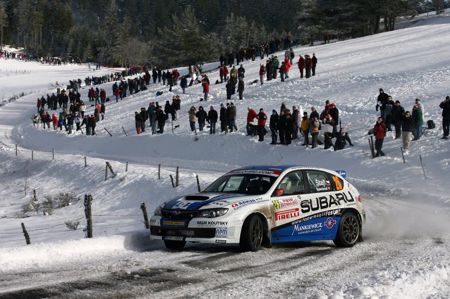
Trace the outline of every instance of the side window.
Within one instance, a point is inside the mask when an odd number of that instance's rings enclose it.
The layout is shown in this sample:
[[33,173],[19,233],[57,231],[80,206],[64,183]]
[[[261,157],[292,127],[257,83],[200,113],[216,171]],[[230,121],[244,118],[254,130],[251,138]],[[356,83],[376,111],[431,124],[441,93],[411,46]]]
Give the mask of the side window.
[[334,191],[335,190],[335,186],[334,182],[332,183],[330,176],[330,175],[324,172],[320,171],[312,170],[307,170],[306,173],[310,191],[311,193],[324,192]]
[[303,175],[302,171],[293,171],[285,176],[278,186],[277,189],[281,189],[283,190],[282,194],[278,194],[278,196],[284,196],[291,195],[304,194],[306,191],[306,186]]

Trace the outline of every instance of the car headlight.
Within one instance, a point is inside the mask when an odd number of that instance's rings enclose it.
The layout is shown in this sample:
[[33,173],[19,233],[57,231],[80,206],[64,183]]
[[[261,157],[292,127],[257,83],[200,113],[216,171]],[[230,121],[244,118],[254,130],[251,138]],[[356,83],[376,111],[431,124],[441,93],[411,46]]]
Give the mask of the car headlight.
[[219,217],[225,215],[228,211],[228,209],[226,208],[220,208],[216,209],[210,209],[200,210],[198,214],[198,217],[203,218],[212,218]]
[[164,204],[160,205],[154,212],[154,216],[162,216],[162,209],[164,206]]

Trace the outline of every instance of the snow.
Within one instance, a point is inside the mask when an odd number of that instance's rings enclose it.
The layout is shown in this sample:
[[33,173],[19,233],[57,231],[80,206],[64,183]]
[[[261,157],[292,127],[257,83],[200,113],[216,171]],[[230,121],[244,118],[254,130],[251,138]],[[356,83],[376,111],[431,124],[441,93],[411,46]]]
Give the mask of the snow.
[[[24,96],[0,107],[0,271],[0,293],[20,291],[22,279],[30,279],[32,289],[52,285],[45,297],[66,295],[67,283],[75,280],[79,286],[69,288],[72,297],[87,296],[81,286],[89,286],[93,295],[117,292],[125,296],[180,297],[258,297],[283,296],[291,298],[448,298],[450,294],[450,245],[449,141],[440,139],[442,130],[439,104],[450,91],[450,24],[421,16],[421,26],[410,25],[405,29],[327,45],[295,48],[295,54],[316,53],[319,60],[317,74],[313,79],[301,79],[295,66],[285,84],[278,80],[252,85],[247,84],[258,78],[260,60],[243,63],[246,70],[244,101],[233,99],[237,107],[239,133],[209,136],[208,132],[200,132],[198,142],[190,131],[187,112],[191,105],[216,106],[225,102],[225,86],[213,84],[218,78],[218,71],[210,72],[211,102],[198,102],[203,95],[199,85],[188,88],[184,96],[176,86],[173,93],[161,85],[150,85],[149,90],[106,105],[106,119],[97,126],[98,136],[68,135],[62,132],[33,127],[29,118],[35,111],[36,98],[54,91],[57,82],[62,85],[72,79],[105,74],[115,70],[90,71],[86,65],[51,66],[13,60],[0,60],[0,99],[8,99],[23,92]],[[368,217],[364,232],[365,241],[352,248],[337,250],[328,242],[273,247],[256,253],[237,253],[234,248],[190,246],[182,253],[165,252],[160,242],[149,242],[139,205],[144,201],[150,213],[162,202],[179,195],[196,191],[195,174],[199,175],[203,187],[227,170],[251,164],[299,164],[347,170],[351,181],[362,194]],[[288,146],[270,146],[270,135],[261,143],[245,135],[246,107],[263,108],[268,114],[285,102],[287,107],[298,106],[309,112],[312,105],[321,110],[326,99],[337,103],[342,121],[355,146],[337,152],[304,148],[299,140]],[[404,164],[400,152],[401,143],[388,134],[384,146],[385,157],[371,159],[367,144],[367,133],[378,117],[375,109],[377,90],[381,87],[409,111],[417,97],[421,99],[426,111],[426,120],[433,119],[438,127],[429,131],[418,141],[414,141]],[[165,135],[153,136],[147,132],[138,136],[134,130],[134,112],[154,101],[163,104],[175,94],[181,94],[182,106],[173,134],[168,123]],[[79,199],[67,207],[54,210],[51,216],[30,212],[26,218],[15,218],[22,213],[22,206],[30,201],[34,188],[40,201],[63,192],[73,192]],[[84,194],[93,194],[94,239],[84,239]],[[169,175],[174,175],[176,166],[180,167],[180,188],[172,188]],[[105,161],[109,161],[117,175],[104,181]],[[26,246],[20,225],[23,221],[28,229],[32,245]],[[64,223],[69,220],[81,222],[78,230],[69,230]],[[427,180],[423,175],[418,156],[423,158]],[[110,97],[112,83],[102,85]],[[162,165],[161,181],[157,176],[158,163]],[[98,287],[93,281],[104,282],[106,287]],[[82,98],[86,98],[87,88],[82,88]],[[165,92],[159,97],[154,96],[158,90]],[[107,128],[114,136],[109,136],[102,128]],[[15,143],[20,152],[15,157]],[[85,155],[89,166],[83,167]],[[156,280],[148,282],[146,274]],[[125,162],[130,165],[125,173]],[[122,125],[129,135],[124,135]],[[120,283],[113,279],[120,276]]]

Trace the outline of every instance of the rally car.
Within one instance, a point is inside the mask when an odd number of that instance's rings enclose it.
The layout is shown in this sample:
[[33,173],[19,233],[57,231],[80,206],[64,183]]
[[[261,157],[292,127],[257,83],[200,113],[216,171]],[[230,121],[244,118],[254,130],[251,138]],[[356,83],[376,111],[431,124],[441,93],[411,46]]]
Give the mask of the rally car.
[[351,247],[361,238],[362,226],[365,220],[365,215],[360,194],[355,187],[346,180],[346,172],[299,166],[251,166],[230,171],[216,180],[202,192],[177,198],[162,204],[150,219],[151,239],[162,239],[168,249],[181,250],[187,242],[223,244],[238,244],[243,251],[256,251],[263,246],[279,243],[305,241],[332,240],[338,247]]

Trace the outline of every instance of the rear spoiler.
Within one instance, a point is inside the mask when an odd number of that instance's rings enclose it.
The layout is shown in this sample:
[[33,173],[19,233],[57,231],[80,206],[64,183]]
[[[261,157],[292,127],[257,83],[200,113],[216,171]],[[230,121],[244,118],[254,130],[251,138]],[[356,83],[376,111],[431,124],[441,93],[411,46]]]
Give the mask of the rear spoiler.
[[347,178],[347,171],[345,170],[335,170],[335,172],[339,174],[339,175],[345,179]]

